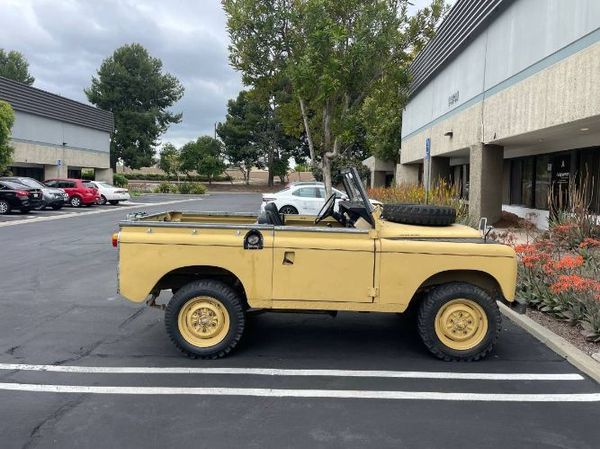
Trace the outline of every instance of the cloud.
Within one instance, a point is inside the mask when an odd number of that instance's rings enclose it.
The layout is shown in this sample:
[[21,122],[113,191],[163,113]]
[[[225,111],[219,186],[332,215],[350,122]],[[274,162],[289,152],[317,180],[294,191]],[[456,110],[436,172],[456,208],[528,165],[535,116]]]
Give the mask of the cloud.
[[30,71],[36,79],[34,86],[80,101],[87,102],[83,89],[89,85],[102,61],[121,45],[134,42],[144,45],[152,55],[161,59],[165,70],[177,77],[185,87],[185,95],[172,110],[184,113],[182,123],[172,126],[162,139],[179,145],[205,134],[213,134],[214,123],[224,120],[227,100],[236,96],[242,87],[240,75],[228,65],[228,38],[225,25],[225,16],[219,1],[176,0],[167,2],[156,0],[104,0],[100,1],[48,0],[4,0],[0,17],[0,46],[8,50],[17,50],[23,53],[30,63]]

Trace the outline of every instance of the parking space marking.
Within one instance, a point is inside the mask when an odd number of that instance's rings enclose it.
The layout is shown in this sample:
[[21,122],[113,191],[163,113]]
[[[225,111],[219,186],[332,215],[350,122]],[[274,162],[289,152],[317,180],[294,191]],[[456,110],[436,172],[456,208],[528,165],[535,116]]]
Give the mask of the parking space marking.
[[40,371],[60,373],[83,374],[210,374],[276,376],[310,376],[335,377],[386,378],[433,379],[514,381],[575,381],[584,380],[584,377],[576,373],[471,373],[449,372],[406,371],[362,370],[308,369],[239,368],[183,367],[117,367],[49,365],[0,363],[0,370],[23,371]]
[[0,390],[11,391],[56,393],[132,395],[159,395],[240,396],[282,398],[323,398],[356,399],[403,400],[465,401],[500,402],[600,402],[600,393],[546,394],[482,393],[459,393],[443,392],[346,390],[290,389],[254,388],[202,387],[152,387],[88,386],[9,383],[0,383]]
[[153,203],[135,203],[135,206],[127,206],[107,209],[103,209],[81,212],[61,212],[61,215],[43,216],[31,216],[26,219],[20,219],[12,221],[0,222],[0,227],[14,226],[15,225],[30,223],[37,223],[75,217],[86,216],[97,214],[113,212],[121,212],[125,210],[136,209],[142,207],[150,207],[166,205],[192,201],[198,201],[203,199],[201,198],[196,198],[192,199],[175,200]]

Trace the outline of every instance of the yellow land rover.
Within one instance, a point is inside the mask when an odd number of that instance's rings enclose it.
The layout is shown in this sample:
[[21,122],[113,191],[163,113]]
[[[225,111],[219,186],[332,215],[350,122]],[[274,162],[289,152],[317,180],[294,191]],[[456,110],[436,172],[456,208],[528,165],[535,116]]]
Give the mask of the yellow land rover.
[[[153,215],[137,214],[120,223],[120,232],[112,237],[119,250],[119,292],[128,300],[165,309],[166,331],[177,348],[192,358],[220,358],[233,350],[243,335],[247,313],[255,309],[402,313],[414,309],[421,339],[431,353],[444,360],[477,360],[491,352],[502,326],[497,300],[514,305],[517,264],[514,251],[510,247],[490,241],[476,229],[454,223],[455,211],[451,208],[417,205],[372,205],[355,169],[343,172],[343,182],[348,198],[340,201],[334,194],[326,202],[317,216],[281,215],[273,205],[267,205],[261,214],[168,212]],[[171,290],[173,294],[167,304],[157,304],[157,298],[162,290]]]

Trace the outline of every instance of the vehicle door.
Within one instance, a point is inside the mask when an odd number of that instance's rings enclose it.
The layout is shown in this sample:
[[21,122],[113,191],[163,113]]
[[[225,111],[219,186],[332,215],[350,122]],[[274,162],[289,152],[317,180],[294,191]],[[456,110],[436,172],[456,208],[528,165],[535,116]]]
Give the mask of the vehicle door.
[[69,196],[69,198],[75,194],[78,190],[75,182],[73,181],[59,181],[58,183],[58,187],[63,189]]
[[312,215],[316,215],[324,203],[324,199],[320,190],[319,187],[311,186],[304,186],[306,187],[301,187],[292,192],[296,202],[300,205],[299,211],[301,214]]
[[361,229],[317,227],[283,226],[275,229],[273,265],[273,300],[344,302],[373,302],[374,282],[375,242],[367,229]]

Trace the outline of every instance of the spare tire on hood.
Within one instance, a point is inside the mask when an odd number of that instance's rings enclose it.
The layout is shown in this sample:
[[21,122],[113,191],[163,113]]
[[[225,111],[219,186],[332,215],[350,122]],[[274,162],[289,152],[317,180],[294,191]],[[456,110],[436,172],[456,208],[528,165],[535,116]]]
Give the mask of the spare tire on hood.
[[450,225],[456,221],[456,211],[453,207],[445,206],[426,205],[418,204],[383,204],[382,218],[391,222],[427,226],[446,226]]

